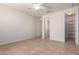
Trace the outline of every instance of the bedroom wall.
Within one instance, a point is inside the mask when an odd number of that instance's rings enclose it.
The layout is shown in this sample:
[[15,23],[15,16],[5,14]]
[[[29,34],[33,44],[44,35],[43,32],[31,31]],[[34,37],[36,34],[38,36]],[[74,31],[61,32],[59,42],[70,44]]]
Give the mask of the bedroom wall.
[[65,22],[64,18],[65,20],[64,16],[64,13],[62,12],[57,12],[59,13],[52,14],[50,18],[50,40],[60,41],[63,42],[65,41],[65,26],[63,25],[65,25],[64,21]]
[[[17,10],[9,8],[9,7],[4,6],[0,5],[0,45],[13,42],[22,40],[32,38],[36,38],[34,37],[40,36],[40,34],[36,34],[36,33],[40,33],[40,30],[37,29],[38,26],[38,28],[41,26],[38,25],[37,24],[39,23],[36,23],[40,21],[36,18],[27,14],[28,13],[21,12]],[[37,27],[35,26],[37,25]]]

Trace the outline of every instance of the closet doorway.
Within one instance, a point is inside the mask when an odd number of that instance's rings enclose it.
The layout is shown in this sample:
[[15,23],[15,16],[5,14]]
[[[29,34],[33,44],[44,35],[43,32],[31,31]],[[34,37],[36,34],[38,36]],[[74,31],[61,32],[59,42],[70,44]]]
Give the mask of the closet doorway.
[[45,39],[49,39],[50,34],[49,31],[50,33],[49,28],[49,24],[50,24],[49,20],[46,20],[45,23]]
[[65,42],[68,43],[75,43],[75,14],[74,13],[72,14],[65,14]]

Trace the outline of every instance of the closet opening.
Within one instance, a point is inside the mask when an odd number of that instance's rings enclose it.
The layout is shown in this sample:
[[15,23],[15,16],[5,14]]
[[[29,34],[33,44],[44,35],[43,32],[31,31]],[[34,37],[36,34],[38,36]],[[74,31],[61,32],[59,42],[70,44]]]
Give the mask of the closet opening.
[[46,20],[45,23],[45,39],[48,39],[49,40],[50,33],[49,28],[49,24],[50,24],[49,20]]
[[65,43],[70,43],[68,44],[72,43],[75,44],[75,14],[74,13],[72,14],[65,14]]

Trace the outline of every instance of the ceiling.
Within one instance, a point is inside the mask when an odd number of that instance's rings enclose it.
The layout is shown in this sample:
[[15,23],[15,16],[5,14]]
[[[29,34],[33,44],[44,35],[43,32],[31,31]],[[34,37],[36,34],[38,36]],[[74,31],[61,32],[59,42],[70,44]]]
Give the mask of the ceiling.
[[1,4],[12,8],[14,8],[21,11],[28,13],[28,14],[33,16],[40,17],[45,14],[47,13],[59,11],[65,9],[70,8],[76,6],[78,6],[79,4],[77,3],[72,3],[74,4],[70,3],[39,3],[37,4],[40,4],[40,9],[38,10],[36,10],[33,8],[35,4],[36,6],[37,3],[4,3],[5,4]]

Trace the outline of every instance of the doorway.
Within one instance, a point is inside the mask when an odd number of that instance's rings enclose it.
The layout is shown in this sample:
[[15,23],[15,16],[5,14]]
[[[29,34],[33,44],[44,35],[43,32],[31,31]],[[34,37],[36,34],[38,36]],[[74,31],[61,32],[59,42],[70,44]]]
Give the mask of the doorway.
[[71,44],[69,43],[74,43],[75,45],[75,14],[69,14],[71,15],[65,14],[65,42]]
[[50,24],[49,20],[46,20],[45,23],[45,39],[49,39],[50,34],[49,31],[49,24]]
[[48,18],[44,18],[42,21],[42,38],[44,39],[48,39],[49,41],[50,37],[50,22]]

